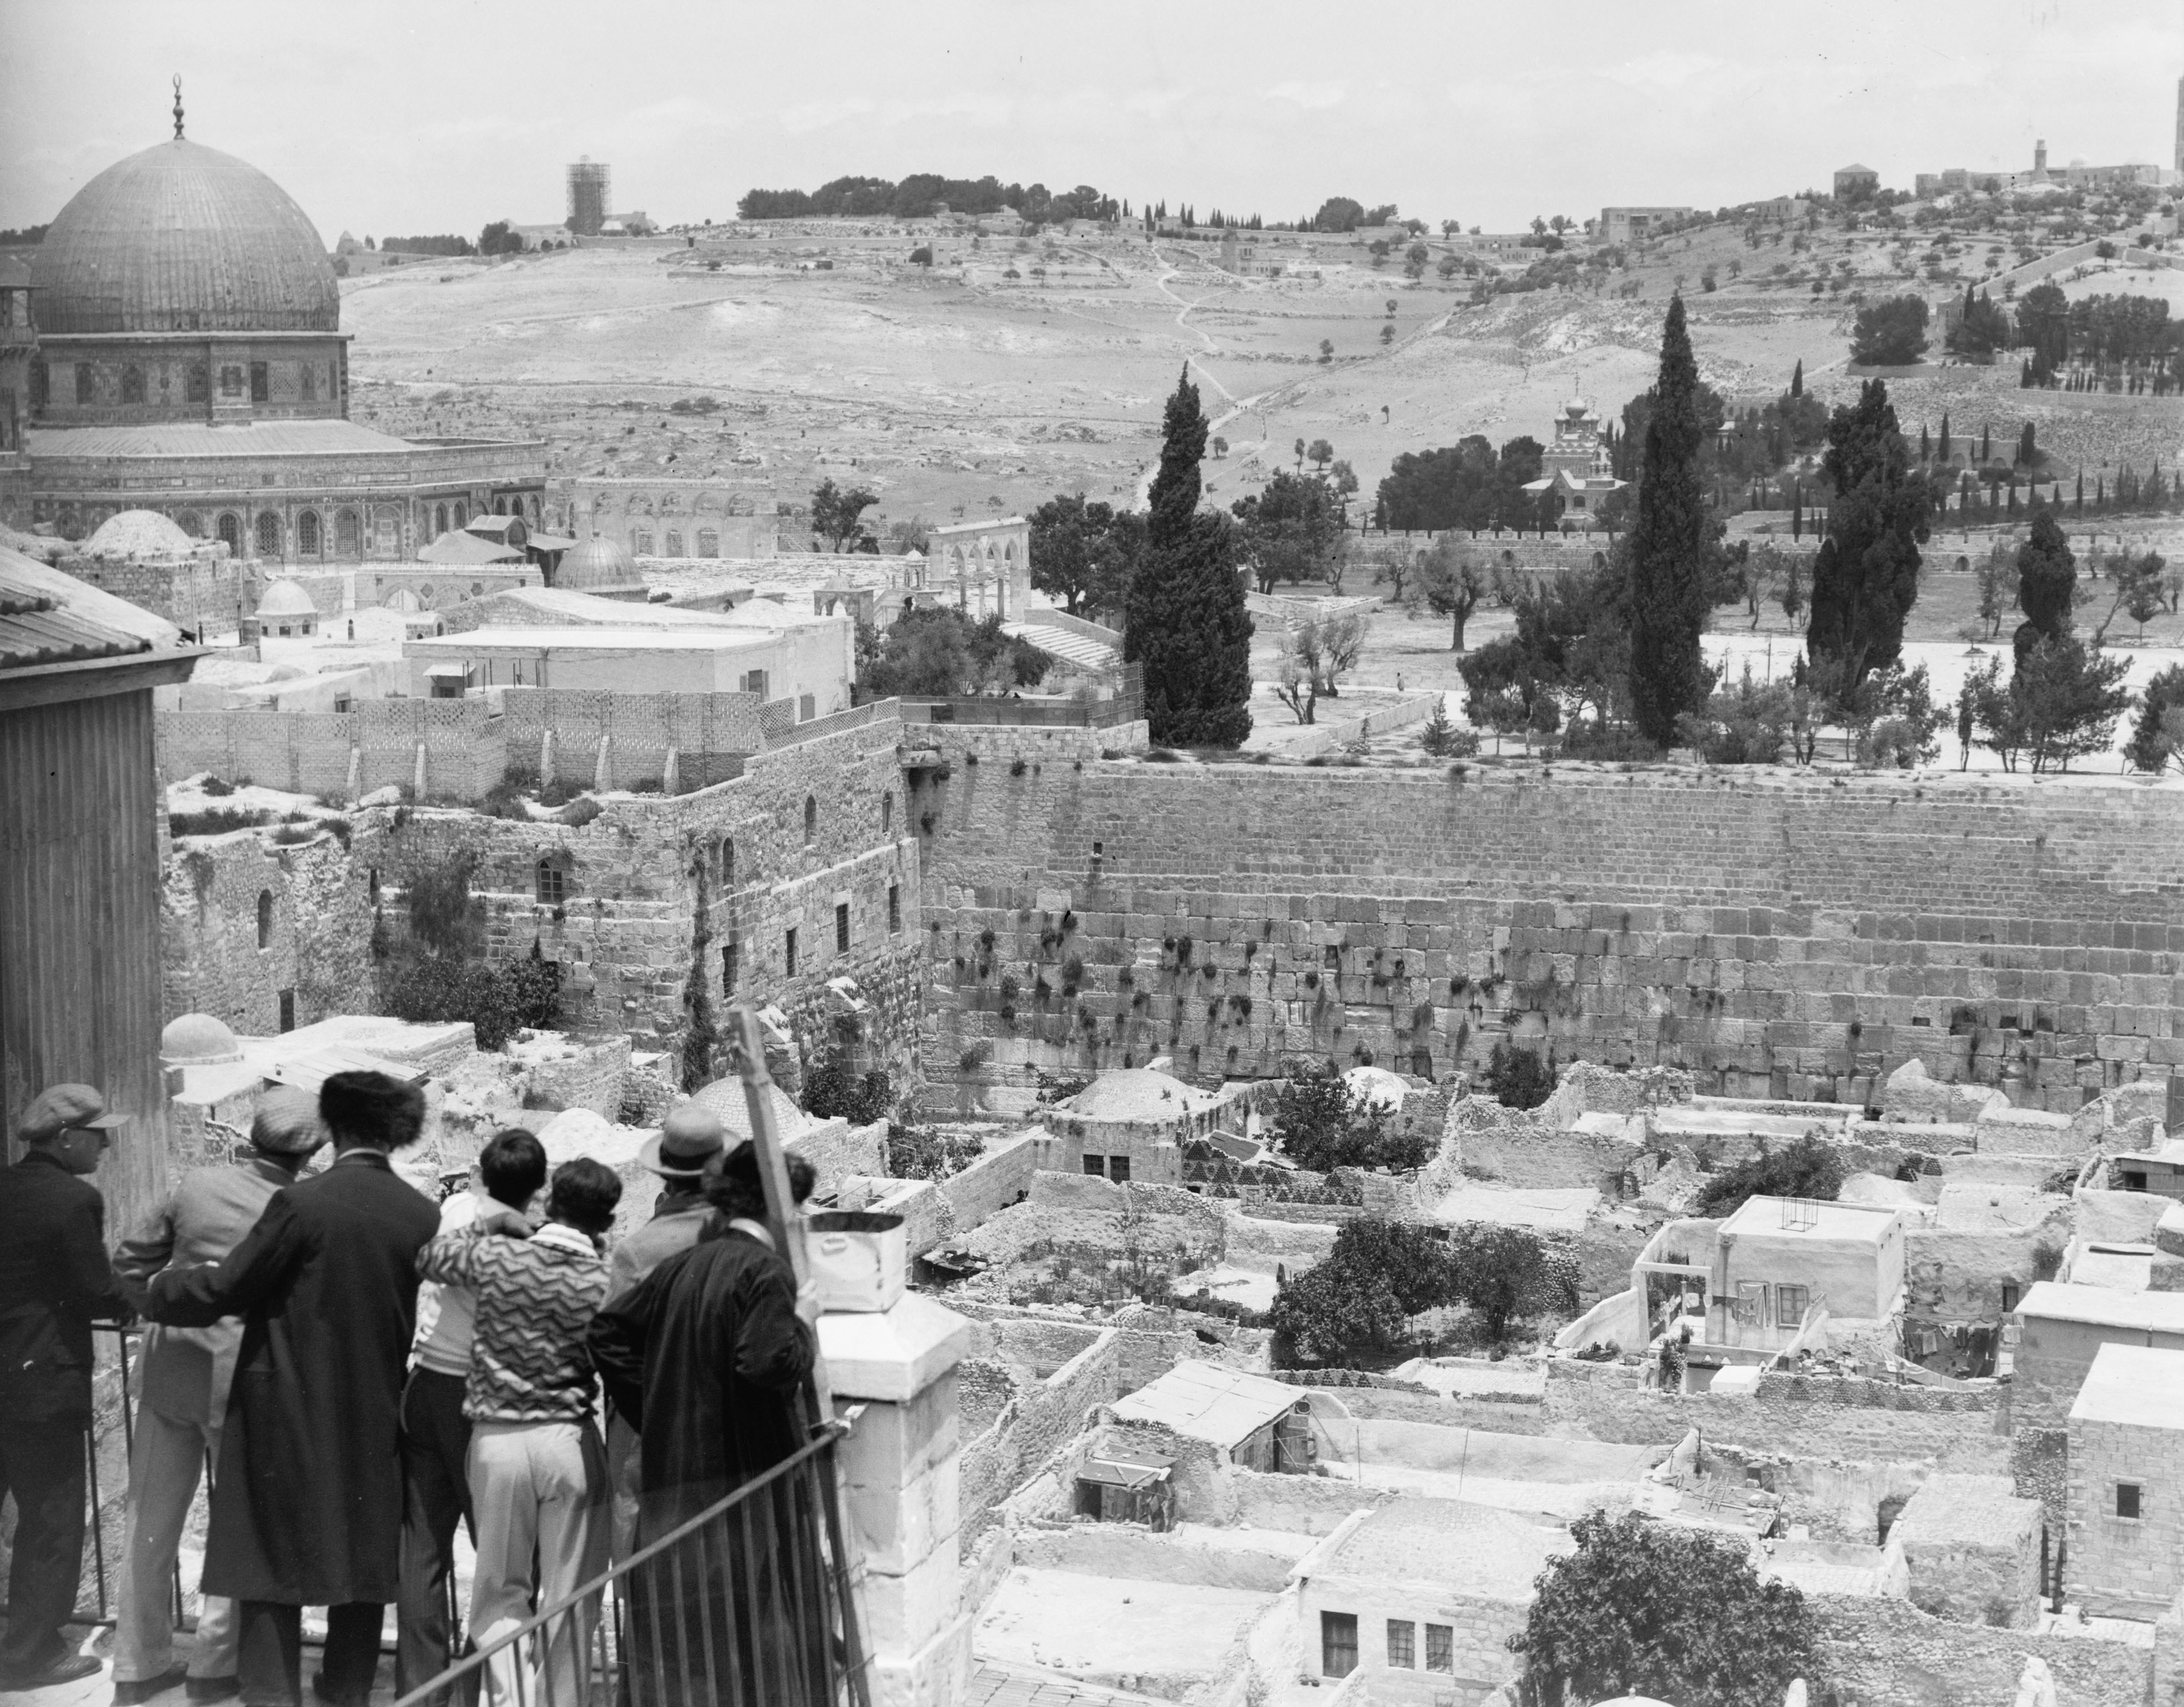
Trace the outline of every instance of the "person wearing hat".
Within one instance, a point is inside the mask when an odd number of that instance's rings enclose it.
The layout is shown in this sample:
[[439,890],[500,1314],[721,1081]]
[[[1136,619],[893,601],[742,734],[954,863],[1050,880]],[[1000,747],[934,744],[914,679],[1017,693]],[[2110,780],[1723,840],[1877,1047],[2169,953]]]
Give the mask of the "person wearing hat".
[[290,1707],[301,1698],[301,1615],[305,1606],[327,1609],[322,1668],[313,1693],[337,1707],[365,1707],[376,1670],[384,1608],[397,1598],[403,1491],[399,1407],[414,1325],[416,1252],[437,1230],[435,1206],[393,1169],[389,1157],[421,1137],[427,1107],[419,1087],[376,1071],[331,1074],[320,1086],[317,1106],[336,1153],[330,1167],[276,1192],[244,1240],[218,1264],[170,1264],[149,1280],[148,1314],[164,1325],[205,1327],[238,1315],[243,1323],[210,1504],[203,1588],[235,1599],[239,1691],[247,1707]]
[[[146,1334],[131,1468],[124,1556],[119,1577],[114,1674],[116,1707],[131,1707],[184,1682],[191,1701],[219,1700],[237,1693],[237,1644],[232,1602],[205,1595],[187,1665],[173,1664],[172,1581],[181,1535],[204,1464],[218,1463],[220,1438],[242,1327],[231,1317],[209,1328],[152,1326]],[[326,1141],[313,1096],[296,1088],[276,1085],[261,1096],[249,1130],[250,1151],[231,1165],[190,1169],[168,1199],[120,1249],[114,1265],[123,1293],[139,1313],[147,1310],[150,1279],[168,1266],[219,1262],[243,1241],[276,1192],[294,1182],[302,1166]]]
[[7,1636],[0,1643],[0,1687],[31,1688],[86,1677],[100,1670],[100,1661],[71,1651],[62,1629],[74,1610],[85,1527],[86,1438],[92,1422],[92,1320],[118,1319],[127,1312],[103,1242],[103,1197],[89,1181],[124,1117],[109,1113],[100,1091],[79,1083],[49,1086],[31,1102],[16,1124],[25,1153],[0,1176],[0,1481],[16,1504]]
[[[695,1243],[710,1213],[704,1182],[706,1166],[724,1152],[726,1134],[716,1114],[694,1102],[685,1102],[669,1113],[660,1132],[644,1142],[639,1152],[640,1164],[666,1181],[649,1221],[617,1242],[609,1261],[608,1303],[631,1291],[661,1262]],[[605,1442],[609,1477],[612,1492],[612,1557],[625,1558],[632,1551],[640,1500],[638,1436],[626,1418],[610,1409]]]

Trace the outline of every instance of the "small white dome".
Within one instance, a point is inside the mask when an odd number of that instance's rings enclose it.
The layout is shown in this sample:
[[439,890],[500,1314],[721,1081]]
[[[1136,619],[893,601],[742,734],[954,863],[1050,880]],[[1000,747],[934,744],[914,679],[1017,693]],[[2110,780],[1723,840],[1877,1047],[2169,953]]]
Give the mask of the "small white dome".
[[163,514],[144,510],[129,510],[115,514],[99,526],[84,544],[85,553],[95,558],[120,559],[188,554],[197,545],[178,525]]
[[168,1065],[192,1065],[240,1060],[242,1055],[235,1035],[229,1027],[214,1017],[202,1012],[182,1015],[167,1024],[162,1032],[160,1059]]
[[270,619],[316,618],[318,613],[315,602],[307,590],[294,579],[283,577],[274,581],[267,586],[255,613],[261,622]]

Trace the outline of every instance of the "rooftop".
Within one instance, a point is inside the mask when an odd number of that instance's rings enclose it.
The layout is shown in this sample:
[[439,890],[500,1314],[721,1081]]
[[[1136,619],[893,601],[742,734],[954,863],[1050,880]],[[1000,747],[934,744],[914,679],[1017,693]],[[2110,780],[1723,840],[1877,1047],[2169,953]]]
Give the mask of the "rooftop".
[[405,643],[405,651],[412,655],[460,658],[499,651],[589,653],[653,651],[733,650],[764,645],[766,637],[746,628],[712,624],[700,628],[542,627],[488,628],[451,635],[421,638]]
[[2184,1352],[2154,1347],[2106,1344],[2100,1347],[2070,1413],[2070,1421],[2100,1421],[2167,1430],[2184,1429]]
[[1911,1544],[1943,1545],[1966,1542],[1988,1546],[2006,1545],[2039,1526],[2041,1509],[2037,1501],[2017,1497],[2009,1476],[1959,1474],[1930,1475],[1903,1509],[1890,1534]]
[[326,419],[266,421],[216,426],[199,421],[62,428],[28,427],[23,434],[24,447],[33,458],[97,457],[258,457],[293,455],[409,455],[421,447],[346,420]]
[[1118,1400],[1112,1408],[1118,1420],[1162,1425],[1181,1435],[1231,1449],[1262,1427],[1295,1408],[1301,1396],[1300,1390],[1229,1367],[1199,1361],[1181,1362],[1149,1385]]
[[1720,1226],[1720,1239],[1762,1237],[1802,1241],[1856,1241],[1880,1245],[1897,1225],[1900,1211],[1892,1206],[1753,1196]]
[[1220,1096],[1195,1088],[1165,1073],[1143,1068],[1112,1069],[1098,1074],[1085,1088],[1057,1106],[1060,1110],[1087,1118],[1108,1121],[1155,1122],[1178,1118],[1220,1106]]
[[2184,1335],[2184,1292],[2126,1292],[2099,1286],[2047,1281],[2036,1283],[2026,1291],[2017,1308],[2020,1317]]
[[1374,1511],[1316,1562],[1307,1574],[1433,1583],[1442,1593],[1460,1592],[1528,1603],[1533,1596],[1532,1581],[1551,1558],[1572,1550],[1566,1531],[1499,1510],[1451,1499],[1413,1496],[1398,1499]]
[[180,639],[179,631],[159,617],[60,571],[0,546],[0,671],[125,656],[171,649]]

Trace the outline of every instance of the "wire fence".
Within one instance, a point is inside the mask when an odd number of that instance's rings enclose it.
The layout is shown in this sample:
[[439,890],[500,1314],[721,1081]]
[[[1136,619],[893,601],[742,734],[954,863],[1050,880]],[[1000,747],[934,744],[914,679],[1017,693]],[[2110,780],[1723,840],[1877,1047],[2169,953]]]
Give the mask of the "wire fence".
[[394,1707],[444,1707],[476,1701],[502,1707],[674,1707],[707,1702],[726,1707],[869,1707],[868,1682],[854,1601],[850,1562],[834,1493],[839,1424],[830,1424],[794,1455],[683,1521],[529,1619],[504,1631],[471,1632],[475,1650],[400,1698]]

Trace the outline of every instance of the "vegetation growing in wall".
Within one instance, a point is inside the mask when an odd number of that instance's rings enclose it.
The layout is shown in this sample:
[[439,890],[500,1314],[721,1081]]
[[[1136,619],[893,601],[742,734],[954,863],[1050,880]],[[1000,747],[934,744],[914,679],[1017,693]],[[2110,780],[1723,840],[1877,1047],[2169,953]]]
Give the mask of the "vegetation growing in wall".
[[469,887],[476,866],[475,856],[466,851],[413,873],[408,890],[408,935],[400,943],[384,943],[376,924],[373,951],[378,970],[379,1010],[392,1017],[415,1022],[470,1021],[482,1050],[499,1050],[519,1029],[552,1029],[560,1018],[560,968],[534,942],[528,958],[498,963],[485,960],[485,909]]
[[1694,1216],[1723,1219],[1735,1213],[1751,1197],[1760,1196],[1833,1201],[1838,1197],[1844,1176],[1843,1161],[1832,1146],[1808,1135],[1777,1152],[1761,1153],[1711,1175],[1702,1185],[1691,1208]]
[[889,1178],[939,1181],[956,1174],[980,1159],[983,1152],[983,1142],[976,1135],[952,1133],[890,1123],[886,1142],[885,1163]]
[[1795,1678],[1817,1679],[1820,1655],[1812,1615],[1799,1589],[1787,1583],[1760,1580],[1745,1537],[1723,1536],[1627,1512],[1615,1518],[1592,1513],[1571,1524],[1575,1551],[1553,1559],[1535,1581],[1536,1593],[1523,1631],[1508,1640],[1525,1667],[1518,1687],[1523,1707],[1557,1707],[1626,1695],[1653,1697],[1691,1707],[1776,1707]]
[[894,1103],[891,1078],[884,1070],[874,1069],[858,1074],[845,1050],[837,1048],[806,1073],[805,1085],[805,1110],[819,1119],[843,1118],[854,1125],[865,1125],[887,1118]]
[[1558,1074],[1551,1051],[1546,1055],[1503,1039],[1497,1040],[1490,1053],[1485,1076],[1486,1088],[1502,1106],[1522,1110],[1539,1107],[1553,1092]]

